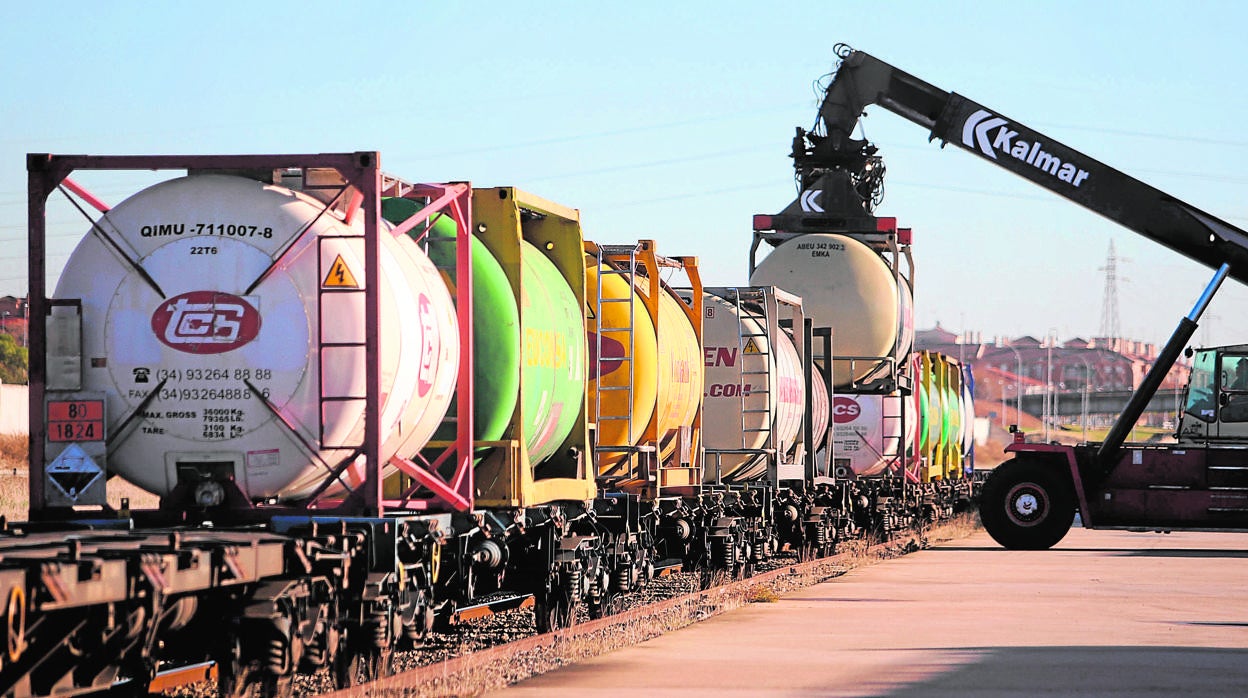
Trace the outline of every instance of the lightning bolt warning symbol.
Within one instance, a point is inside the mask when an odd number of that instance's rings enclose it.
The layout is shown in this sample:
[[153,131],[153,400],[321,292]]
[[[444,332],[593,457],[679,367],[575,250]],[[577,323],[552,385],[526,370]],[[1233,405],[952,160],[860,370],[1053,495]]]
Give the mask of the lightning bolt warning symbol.
[[359,284],[351,271],[346,264],[342,256],[338,255],[332,264],[322,284],[326,288],[359,288]]

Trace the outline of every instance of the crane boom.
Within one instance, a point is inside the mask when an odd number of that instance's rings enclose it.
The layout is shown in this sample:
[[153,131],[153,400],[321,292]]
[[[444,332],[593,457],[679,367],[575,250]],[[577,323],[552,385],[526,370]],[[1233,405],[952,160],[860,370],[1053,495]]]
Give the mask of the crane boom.
[[1161,191],[966,97],[940,89],[868,54],[837,45],[842,62],[825,91],[815,128],[810,133],[799,128],[792,153],[803,193],[778,216],[760,217],[762,228],[797,233],[842,228],[848,220],[870,216],[876,179],[869,172],[880,165],[873,146],[851,136],[866,108],[875,103],[931,131],[928,139],[951,143],[1215,270],[1228,262],[1231,277],[1248,284],[1248,232]]

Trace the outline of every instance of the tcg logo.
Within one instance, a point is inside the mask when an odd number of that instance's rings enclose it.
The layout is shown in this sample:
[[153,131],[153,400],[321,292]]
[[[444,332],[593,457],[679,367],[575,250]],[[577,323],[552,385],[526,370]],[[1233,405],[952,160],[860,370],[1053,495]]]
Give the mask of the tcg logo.
[[152,315],[151,326],[158,339],[169,347],[191,354],[211,354],[228,352],[246,344],[257,336],[260,326],[260,316],[257,310],[241,297],[226,293],[210,291],[196,291],[179,295],[162,303]]

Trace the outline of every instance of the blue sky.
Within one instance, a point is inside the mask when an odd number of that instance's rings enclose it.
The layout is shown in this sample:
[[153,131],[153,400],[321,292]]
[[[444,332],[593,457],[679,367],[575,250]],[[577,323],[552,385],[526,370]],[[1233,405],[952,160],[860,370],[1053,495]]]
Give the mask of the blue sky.
[[[956,91],[1246,229],[1245,131],[1248,3],[1092,2],[1045,3],[955,2],[735,2],[211,3],[65,2],[6,5],[0,28],[0,263],[0,295],[25,293],[25,152],[141,154],[381,151],[385,169],[412,181],[468,180],[482,186],[514,185],[581,211],[587,237],[608,244],[653,237],[664,254],[699,254],[708,284],[745,284],[752,213],[777,213],[794,198],[789,148],[794,126],[810,127],[818,103],[811,84],[834,67],[837,41],[865,50],[946,90]],[[915,230],[917,323],[998,335],[1091,336],[1100,328],[1105,257],[1111,239],[1128,262],[1120,263],[1120,325],[1127,336],[1162,342],[1210,277],[1203,268],[970,155],[927,143],[924,130],[877,108],[865,120],[866,135],[880,146],[889,174],[880,215],[892,215]],[[1198,339],[1211,343],[1245,342],[1248,289],[1231,281],[1214,304]],[[55,275],[88,224],[62,204],[49,210],[51,272]],[[114,204],[153,177],[83,173],[78,180]]]

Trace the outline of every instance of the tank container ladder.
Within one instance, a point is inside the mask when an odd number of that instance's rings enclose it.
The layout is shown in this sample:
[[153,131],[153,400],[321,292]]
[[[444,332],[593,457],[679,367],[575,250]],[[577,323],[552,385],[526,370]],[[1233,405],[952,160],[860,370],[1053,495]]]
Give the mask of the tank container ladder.
[[[772,357],[771,349],[775,340],[772,336],[776,323],[770,300],[765,292],[755,290],[744,293],[738,288],[734,292],[739,319],[738,328],[739,383],[742,387],[739,397],[741,404],[741,433],[765,433],[767,445],[771,445],[773,401],[770,382]],[[763,364],[760,369],[746,370],[746,348],[752,344],[756,350],[750,355],[758,356]],[[762,414],[767,416],[763,421],[764,427],[751,428],[746,426],[747,414]],[[747,405],[747,398],[755,395],[763,395],[764,407],[751,409]],[[747,330],[747,321],[752,321],[763,331],[757,332]],[[753,381],[756,378],[762,381],[762,387],[756,390]]]
[[[329,324],[326,317],[325,300],[328,296],[354,297],[363,309],[366,290],[362,281],[365,276],[356,269],[356,284],[349,286],[330,286],[322,280],[318,280],[317,303],[318,326],[316,347],[318,360],[319,388],[318,441],[323,449],[358,449],[364,446],[363,435],[354,443],[329,444],[325,440],[325,417],[327,407],[331,405],[341,406],[352,402],[365,403],[367,399],[366,390],[361,394],[354,394],[350,391],[339,394],[326,394],[326,353],[338,350],[358,352],[360,363],[364,362],[367,328],[361,327],[357,338],[353,341],[331,341],[326,339],[326,329]],[[322,235],[317,238],[317,273],[326,268],[326,246],[341,240],[363,240],[365,236],[359,234]],[[329,260],[331,265],[336,264],[337,256]],[[335,270],[331,267],[328,273],[333,274]]]
[[[594,308],[598,329],[595,336],[596,375],[598,382],[595,398],[595,413],[599,422],[616,421],[625,423],[627,444],[619,446],[600,446],[598,441],[601,437],[600,430],[595,430],[595,450],[608,453],[632,453],[639,450],[632,445],[634,430],[632,403],[636,377],[635,364],[635,345],[636,305],[633,301],[637,289],[636,282],[639,245],[597,245],[597,279]],[[627,365],[628,379],[625,385],[604,385],[602,379],[604,362],[604,336],[608,334],[626,336],[624,356],[617,360]],[[627,284],[629,290],[625,298],[607,298],[604,292],[604,278],[610,275],[620,276]],[[605,311],[608,304],[627,303],[626,324],[608,327]],[[605,392],[622,393],[623,414],[603,414],[603,396]],[[629,477],[635,477],[634,466],[630,457]]]
[[[904,403],[899,403],[898,413],[891,416],[885,406],[885,401],[889,399],[890,395],[884,395],[881,400],[881,451],[880,455],[886,462],[889,470],[895,470],[901,466],[903,459],[906,426]],[[889,428],[896,426],[895,430]]]

